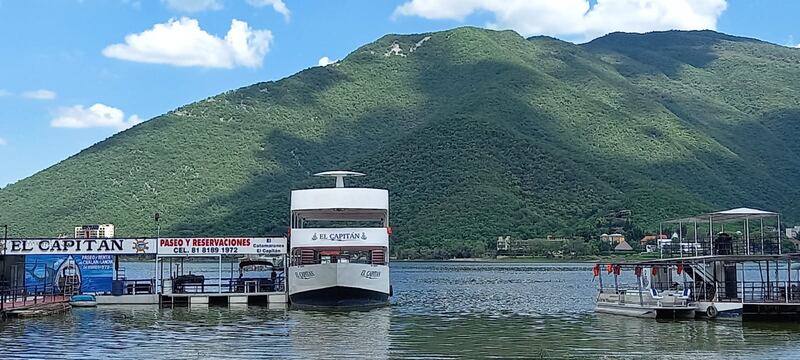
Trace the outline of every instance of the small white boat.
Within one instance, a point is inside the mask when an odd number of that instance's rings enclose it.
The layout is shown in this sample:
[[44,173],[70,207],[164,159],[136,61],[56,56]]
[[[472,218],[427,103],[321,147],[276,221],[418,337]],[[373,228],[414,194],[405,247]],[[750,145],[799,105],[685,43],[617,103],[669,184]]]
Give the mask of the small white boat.
[[84,294],[77,294],[79,295],[74,295],[70,297],[70,302],[69,302],[72,307],[96,307],[97,305],[96,297],[94,295]]
[[643,289],[619,290],[607,289],[599,294],[595,311],[601,313],[647,318],[691,319],[695,317],[696,304],[691,302],[689,294],[667,290],[660,292],[654,288]]
[[619,283],[619,276],[622,270],[623,264],[607,264],[606,268],[609,274],[614,273],[614,287],[605,288],[603,284],[601,267],[598,263],[592,270],[595,277],[599,279],[600,286],[596,304],[595,312],[600,313],[646,318],[689,319],[695,318],[697,307],[692,295],[692,288],[684,285],[683,289],[668,289],[658,290],[657,285],[672,284],[672,281],[663,281],[664,279],[672,280],[666,277],[671,275],[671,269],[667,267],[658,268],[654,266],[647,268],[637,264],[626,266],[633,269],[636,276],[636,286],[632,288],[622,288]]

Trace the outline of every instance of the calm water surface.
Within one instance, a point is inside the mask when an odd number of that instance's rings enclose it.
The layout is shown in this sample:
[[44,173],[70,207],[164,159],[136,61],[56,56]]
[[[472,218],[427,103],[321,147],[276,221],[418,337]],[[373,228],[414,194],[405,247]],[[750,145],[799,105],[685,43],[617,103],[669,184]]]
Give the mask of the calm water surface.
[[392,273],[395,295],[392,306],[365,312],[315,312],[257,307],[192,309],[159,309],[154,306],[107,306],[94,309],[73,309],[71,313],[51,317],[0,322],[0,359],[34,358],[199,359],[230,359],[275,358],[300,359],[361,358],[375,359],[456,358],[586,358],[745,359],[800,358],[800,324],[760,324],[756,323],[691,321],[665,322],[592,313],[596,285],[586,264],[430,263],[393,263]]

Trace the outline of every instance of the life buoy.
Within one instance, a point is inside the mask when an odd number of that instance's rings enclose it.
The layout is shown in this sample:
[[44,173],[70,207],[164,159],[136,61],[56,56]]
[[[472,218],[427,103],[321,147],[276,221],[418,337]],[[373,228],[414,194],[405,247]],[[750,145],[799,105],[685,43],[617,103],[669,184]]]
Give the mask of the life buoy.
[[709,319],[713,319],[714,318],[718,315],[718,311],[716,307],[713,305],[711,305],[707,307],[706,311],[706,315]]

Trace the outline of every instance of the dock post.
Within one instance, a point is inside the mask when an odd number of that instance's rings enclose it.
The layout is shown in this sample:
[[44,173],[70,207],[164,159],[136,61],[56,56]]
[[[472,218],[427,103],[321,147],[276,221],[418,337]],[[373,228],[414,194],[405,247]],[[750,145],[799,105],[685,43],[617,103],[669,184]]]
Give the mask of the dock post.
[[743,261],[741,264],[741,290],[741,302],[744,303],[745,293],[745,264]]
[[697,224],[697,220],[695,217],[694,224],[694,242],[695,252],[695,256],[698,256],[698,235],[697,233],[698,229]]
[[790,292],[791,272],[791,260],[787,258],[787,280],[785,284],[785,301],[788,305],[791,293]]
[[763,216],[760,221],[760,227],[761,225],[760,233],[762,249],[762,256],[764,253],[764,241],[763,224]]
[[780,214],[777,214],[777,222],[778,242],[778,254],[781,255],[782,253],[782,246],[781,242],[782,238],[781,229]]
[[713,228],[713,223],[712,216],[709,216],[709,233],[710,239],[709,237],[710,244],[710,248],[711,254],[709,255],[714,255],[714,247]]
[[746,250],[745,254],[750,256],[750,234],[749,221],[749,217],[745,217],[745,232],[746,246]]
[[683,242],[682,225],[682,221],[683,220],[679,221],[679,244],[680,258],[684,257],[683,256]]
[[638,272],[637,270],[639,296],[640,302],[640,306],[643,306],[643,300],[642,289],[643,291],[642,284],[642,275],[641,273],[642,271],[640,267]]

